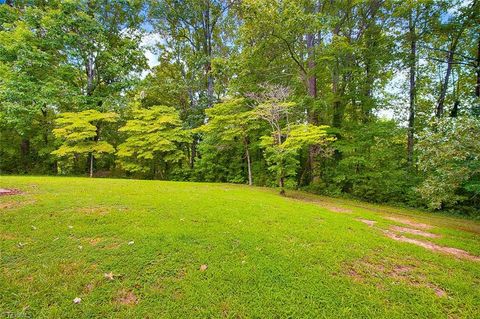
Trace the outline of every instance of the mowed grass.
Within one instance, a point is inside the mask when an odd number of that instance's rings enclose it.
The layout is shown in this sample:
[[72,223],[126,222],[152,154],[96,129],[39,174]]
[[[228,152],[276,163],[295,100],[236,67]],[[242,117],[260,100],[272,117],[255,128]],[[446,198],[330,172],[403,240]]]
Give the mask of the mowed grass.
[[[480,226],[478,222],[344,200],[337,200],[294,192],[287,198],[279,196],[276,190],[236,185],[127,180],[45,177],[0,177],[0,188],[20,189],[24,194],[0,197],[0,317],[65,318],[392,318],[480,318],[480,261],[473,256],[480,256]],[[428,232],[438,237],[426,238],[413,234],[401,234],[406,237],[464,250],[474,257],[466,258],[431,250],[387,237],[384,232],[394,225],[409,227],[389,217],[397,217],[431,225]],[[377,222],[371,227],[358,219]],[[77,305],[72,301],[77,297],[82,299]]]

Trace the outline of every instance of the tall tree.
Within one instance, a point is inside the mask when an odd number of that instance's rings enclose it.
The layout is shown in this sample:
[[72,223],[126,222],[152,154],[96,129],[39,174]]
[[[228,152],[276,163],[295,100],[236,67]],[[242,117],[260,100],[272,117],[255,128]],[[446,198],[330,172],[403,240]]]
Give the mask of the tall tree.
[[206,134],[217,141],[217,145],[233,143],[240,143],[243,149],[247,166],[248,185],[253,185],[252,166],[252,158],[250,153],[251,143],[250,141],[252,132],[258,129],[259,125],[254,112],[246,103],[244,99],[232,99],[214,105],[214,107],[206,110],[208,120],[206,124],[199,128],[199,132]]
[[75,113],[71,112],[61,113],[55,122],[58,127],[53,130],[54,136],[62,142],[59,148],[52,152],[53,155],[70,160],[76,160],[80,156],[88,154],[89,162],[89,176],[93,178],[94,166],[94,158],[106,154],[112,154],[115,150],[111,144],[101,139],[99,122],[108,123],[114,123],[117,119],[118,115],[112,112],[102,113],[96,110],[87,110]]
[[124,126],[118,131],[125,132],[126,136],[125,142],[119,145],[117,154],[119,163],[126,171],[133,172],[141,172],[145,173],[150,172],[150,177],[165,179],[172,165],[179,163],[186,158],[183,146],[190,142],[190,133],[181,127],[182,123],[177,112],[174,108],[165,106],[153,106],[147,109],[141,108],[136,105],[133,110],[133,119],[128,120]]
[[471,24],[479,16],[480,12],[479,2],[477,0],[473,0],[467,7],[458,9],[459,15],[450,20],[443,26],[448,36],[449,42],[445,50],[446,56],[446,68],[443,79],[440,86],[440,90],[435,113],[436,117],[441,117],[444,112],[444,105],[450,78],[455,60],[456,52],[463,35],[464,35],[465,31]]
[[307,147],[311,145],[324,146],[333,139],[327,137],[326,126],[316,126],[303,123],[298,115],[298,110],[294,111],[296,104],[288,101],[290,94],[290,90],[286,87],[275,85],[266,85],[263,92],[248,95],[257,102],[255,113],[257,117],[267,122],[271,128],[271,134],[261,138],[261,144],[265,151],[265,158],[269,166],[269,170],[275,173],[280,189],[280,194],[285,196],[285,182],[288,177],[296,174],[298,166],[298,152],[303,147]]
[[[212,106],[215,101],[224,94],[226,89],[225,84],[220,81],[216,81],[217,76],[216,72],[215,61],[224,62],[231,52],[233,44],[231,39],[233,23],[231,19],[230,9],[234,5],[235,1],[219,0],[207,0],[203,1],[191,0],[185,1],[173,0],[151,1],[149,13],[154,31],[162,36],[162,42],[159,46],[161,58],[165,63],[174,63],[180,68],[181,80],[187,88],[189,108],[182,115],[190,128],[194,128],[203,124],[205,116],[204,110]],[[191,157],[190,163],[193,167],[199,136],[194,136],[190,150]]]

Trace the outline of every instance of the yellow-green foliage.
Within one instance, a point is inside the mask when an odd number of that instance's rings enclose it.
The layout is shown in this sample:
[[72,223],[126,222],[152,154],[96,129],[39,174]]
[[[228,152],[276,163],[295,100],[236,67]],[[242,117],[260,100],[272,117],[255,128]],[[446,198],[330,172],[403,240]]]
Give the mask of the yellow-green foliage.
[[84,154],[91,153],[97,156],[103,153],[109,154],[115,151],[112,145],[105,141],[99,140],[98,131],[98,125],[102,122],[116,122],[118,115],[112,112],[102,113],[96,110],[86,110],[86,111],[74,113],[74,112],[63,113],[59,115],[55,122],[57,126],[53,131],[56,138],[61,140],[62,144],[52,154],[57,156],[70,158],[77,154]]
[[173,107],[163,106],[154,106],[148,109],[138,109],[134,110],[133,119],[128,121],[119,131],[125,132],[128,136],[124,143],[119,145],[117,155],[119,159],[118,162],[125,170],[133,172],[144,172],[148,171],[150,167],[160,163],[175,163],[180,161],[185,158],[184,151],[180,148],[182,144],[190,142],[190,133],[182,128],[182,122],[177,111]]
[[243,98],[237,98],[235,99],[227,100],[221,103],[216,104],[211,108],[205,110],[208,120],[209,121],[195,131],[207,134],[214,134],[217,138],[223,142],[230,142],[240,137],[246,137],[250,130],[258,129],[259,125],[254,111],[248,108]]

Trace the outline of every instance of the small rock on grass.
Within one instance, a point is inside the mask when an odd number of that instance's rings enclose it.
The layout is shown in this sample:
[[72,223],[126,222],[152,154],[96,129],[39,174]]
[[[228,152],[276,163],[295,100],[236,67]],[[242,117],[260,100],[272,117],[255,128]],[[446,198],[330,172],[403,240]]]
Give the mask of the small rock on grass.
[[81,302],[81,298],[77,297],[73,299],[73,303],[76,304],[82,303]]
[[199,269],[199,270],[203,272],[207,270],[208,266],[206,264],[202,264]]

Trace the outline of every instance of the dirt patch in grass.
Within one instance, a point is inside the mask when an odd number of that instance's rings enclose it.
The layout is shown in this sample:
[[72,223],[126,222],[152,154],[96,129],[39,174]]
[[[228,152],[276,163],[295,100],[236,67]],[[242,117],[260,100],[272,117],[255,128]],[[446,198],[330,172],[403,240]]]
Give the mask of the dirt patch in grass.
[[117,242],[113,242],[109,243],[103,246],[104,249],[116,249],[120,248],[122,244]]
[[89,294],[87,293],[91,293],[94,289],[96,285],[94,282],[89,282],[91,283],[86,284],[83,289],[83,292]]
[[8,209],[17,207],[21,204],[19,202],[11,201],[7,201],[9,202],[0,203],[0,209]]
[[435,285],[430,283],[430,284],[426,285],[433,290],[437,296],[438,297],[443,297],[447,296],[447,295],[446,291]]
[[436,234],[435,234],[416,229],[398,226],[391,226],[390,229],[391,230],[395,232],[402,233],[406,233],[420,236],[430,238],[438,238],[441,236]]
[[103,238],[97,237],[93,237],[95,238],[86,238],[86,239],[92,246],[96,246],[98,244],[103,241]]
[[100,237],[86,237],[88,238],[83,238],[82,241],[86,241],[87,242],[92,246],[103,249],[117,249],[121,247],[123,243],[118,240],[110,238]]
[[319,202],[317,202],[317,205],[321,206],[321,207],[331,211],[333,212],[342,213],[346,213],[348,214],[354,212],[351,210],[346,208],[338,207],[340,206],[335,206],[331,204]]
[[21,194],[22,192],[20,190],[16,189],[10,189],[0,188],[0,196],[4,196],[13,195]]
[[455,248],[442,246],[429,242],[406,237],[395,233],[391,231],[386,230],[385,233],[386,236],[394,240],[414,244],[432,251],[448,254],[452,255],[459,258],[477,261],[480,261],[480,257],[472,255],[469,253],[463,250]]
[[354,268],[348,268],[348,274],[354,281],[361,282],[364,280],[364,276],[360,275]]
[[0,233],[0,239],[3,240],[14,240],[18,238],[14,235],[10,233]]
[[376,260],[365,257],[351,264],[348,264],[345,268],[348,275],[353,281],[363,283],[372,282],[376,284],[377,288],[384,289],[385,279],[388,278],[394,282],[400,282],[413,287],[426,288],[431,289],[436,296],[440,297],[444,297],[448,294],[444,290],[428,280],[425,275],[418,271],[421,266],[421,262],[415,259],[401,260],[393,260],[390,258],[385,258],[381,260]]
[[421,229],[428,230],[433,228],[433,226],[427,224],[421,223],[416,222],[406,218],[390,216],[389,217],[385,217],[389,220],[404,224],[415,228],[419,228]]
[[366,224],[371,227],[375,225],[376,223],[376,221],[369,220],[365,219],[356,219],[359,221]]
[[92,207],[86,207],[78,209],[77,212],[84,214],[91,215],[104,215],[108,214],[111,210],[106,207],[96,206]]
[[304,194],[294,193],[287,193],[286,197],[292,199],[315,204],[330,211],[340,213],[352,213],[354,212],[350,209],[343,207],[337,205],[332,202],[311,197],[305,196]]
[[[415,266],[410,263],[409,264],[403,263],[399,264],[395,263],[388,259],[379,260],[375,260],[365,257],[347,266],[349,276],[353,278],[357,281],[365,281],[372,277],[372,278],[377,277],[381,278],[386,277],[397,279],[408,276]],[[413,282],[415,280],[408,280]]]
[[81,270],[82,267],[83,266],[78,263],[74,262],[62,262],[64,263],[60,263],[58,267],[62,275],[67,276],[73,276],[78,275],[78,274]]
[[27,200],[23,201],[8,201],[0,203],[0,210],[12,209],[17,208],[28,205],[32,204],[36,201],[32,200]]
[[137,297],[132,291],[123,289],[119,291],[116,298],[115,297],[115,302],[119,304],[130,306],[136,305],[138,303],[138,299]]

